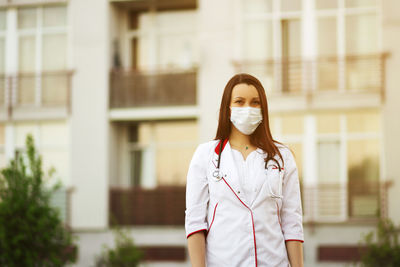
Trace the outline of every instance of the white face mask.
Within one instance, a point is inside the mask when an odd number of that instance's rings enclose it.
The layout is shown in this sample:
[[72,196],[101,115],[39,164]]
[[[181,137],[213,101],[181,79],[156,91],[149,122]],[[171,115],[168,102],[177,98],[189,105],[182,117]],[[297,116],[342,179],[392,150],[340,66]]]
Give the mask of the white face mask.
[[246,135],[249,135],[253,133],[261,122],[262,120],[261,108],[245,107],[231,107],[231,115],[230,120],[239,131]]

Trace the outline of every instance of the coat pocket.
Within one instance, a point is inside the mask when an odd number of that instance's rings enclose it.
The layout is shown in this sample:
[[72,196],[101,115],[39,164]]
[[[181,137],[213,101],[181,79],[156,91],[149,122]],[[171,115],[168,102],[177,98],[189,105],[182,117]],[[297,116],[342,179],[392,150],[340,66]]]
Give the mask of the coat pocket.
[[277,198],[281,198],[282,196],[283,179],[282,174],[283,176],[283,170],[281,171],[280,172],[278,168],[271,168],[271,167],[266,170],[266,177],[267,189],[270,196],[271,197]]

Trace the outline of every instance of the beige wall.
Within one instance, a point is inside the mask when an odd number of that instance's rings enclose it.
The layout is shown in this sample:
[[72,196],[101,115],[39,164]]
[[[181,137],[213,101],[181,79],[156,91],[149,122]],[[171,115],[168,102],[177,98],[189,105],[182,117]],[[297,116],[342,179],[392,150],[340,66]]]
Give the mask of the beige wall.
[[389,204],[389,215],[398,225],[400,222],[400,210],[397,203],[400,203],[400,169],[399,165],[400,153],[400,121],[399,117],[400,111],[400,79],[399,75],[400,63],[400,1],[394,0],[383,0],[383,18],[382,22],[383,32],[383,44],[384,50],[390,54],[386,65],[386,96],[383,110],[384,114],[383,118],[384,136],[384,147],[385,153],[384,158],[386,171],[385,178],[394,182],[390,189],[388,202]]

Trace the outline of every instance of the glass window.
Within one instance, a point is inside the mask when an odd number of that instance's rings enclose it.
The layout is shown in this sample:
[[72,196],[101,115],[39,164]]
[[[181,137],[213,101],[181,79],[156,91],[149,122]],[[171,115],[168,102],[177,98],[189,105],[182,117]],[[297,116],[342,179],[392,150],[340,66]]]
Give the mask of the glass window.
[[339,133],[340,131],[340,115],[338,114],[331,114],[327,113],[329,114],[319,114],[316,116],[317,120],[317,130],[319,134],[324,134]]
[[333,183],[335,184],[340,182],[340,141],[320,141],[318,144],[318,182],[324,184],[329,183]]
[[6,10],[0,10],[0,30],[6,30]]
[[62,70],[66,69],[66,65],[67,39],[65,34],[54,34],[50,35],[43,35],[43,70],[45,71],[58,70]]
[[195,51],[197,51],[197,45],[192,35],[185,35],[187,34],[177,35],[166,34],[159,37],[159,65],[160,65],[166,68],[174,67],[181,68],[189,68],[193,66],[195,62]]
[[247,21],[244,25],[244,55],[246,59],[253,60],[271,59],[273,55],[273,44],[272,21]]
[[20,29],[24,29],[35,28],[37,23],[37,9],[35,8],[19,8],[18,11],[18,28]]
[[302,1],[300,0],[281,0],[281,9],[283,12],[288,11],[301,11],[302,7]]
[[303,116],[301,115],[283,115],[282,118],[282,133],[283,135],[302,134],[303,132],[304,125],[303,122]]
[[318,37],[318,51],[319,55],[325,56],[326,55],[332,56],[337,54],[337,28],[336,17],[319,17],[317,21]]
[[316,2],[315,0],[316,8],[319,9],[333,9],[337,8],[338,4],[337,0],[317,0]]
[[352,140],[348,142],[348,169],[349,191],[348,193],[349,197],[349,216],[354,217],[376,217],[379,209],[379,145],[380,147],[379,140]]
[[343,216],[345,204],[344,202],[345,186],[340,184],[340,141],[320,141],[317,148],[318,168],[318,181],[317,200],[318,216],[322,219],[330,219],[328,218],[336,219]]
[[44,27],[65,26],[67,23],[67,10],[65,6],[45,6],[43,9],[43,25]]
[[377,18],[375,14],[369,14],[365,15],[350,15],[346,16],[346,48],[347,54],[355,54],[372,53],[377,52],[378,44],[378,35],[377,33],[378,29]]
[[[377,5],[377,4],[376,0],[346,0],[345,2],[345,6],[348,7],[368,7],[372,6],[372,7]],[[321,0],[317,0],[319,1]]]
[[359,111],[355,112],[351,112],[347,114],[347,128],[348,132],[353,133],[359,133],[372,132],[379,133],[380,131],[380,113],[376,111]]
[[243,2],[242,0],[244,11],[247,13],[268,13],[272,12],[272,0],[251,0],[253,1],[244,0]]
[[301,62],[299,58],[301,54],[301,21],[298,19],[290,19],[281,21],[282,33],[282,58],[286,60],[282,63],[282,91],[289,92],[297,91],[301,91],[302,87],[302,66]]
[[282,45],[283,57],[299,57],[301,54],[301,20],[299,19],[286,19],[281,21],[282,27]]
[[379,140],[349,140],[348,143],[348,162],[349,168],[348,170],[349,180],[362,180],[377,181],[379,178]]
[[19,68],[20,72],[32,72],[35,70],[36,54],[36,48],[35,37],[33,36],[24,36],[19,38]]

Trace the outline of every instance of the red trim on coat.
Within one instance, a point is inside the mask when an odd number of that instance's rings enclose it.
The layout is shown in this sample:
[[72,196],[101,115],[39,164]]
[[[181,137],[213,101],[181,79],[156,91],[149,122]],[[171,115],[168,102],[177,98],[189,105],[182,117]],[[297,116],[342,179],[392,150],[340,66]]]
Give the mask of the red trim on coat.
[[[221,143],[221,141],[219,141],[219,142],[215,149],[215,153],[218,155],[219,155],[219,151]],[[228,139],[225,139],[223,143],[222,149],[221,153],[223,151],[225,147],[227,142],[228,142]]]
[[219,203],[217,203],[214,208],[214,211],[212,220],[208,230],[207,230],[206,234],[207,236],[213,224],[215,217],[216,209]]
[[[274,169],[278,169],[279,167],[275,165],[271,168]],[[281,167],[281,170],[284,170],[284,167]]]
[[253,231],[253,236],[255,251],[255,259],[256,267],[258,266],[257,257],[256,236],[255,238],[255,228],[254,224],[253,213],[251,209],[244,203],[242,201],[237,195],[231,187],[223,177],[222,178],[222,179],[227,185],[238,199],[250,212],[251,214],[252,223]]
[[207,229],[202,229],[198,230],[188,234],[187,237],[187,238],[192,235],[199,232],[203,231],[207,231]]
[[290,241],[297,241],[303,243],[304,243],[304,240],[292,239],[287,239],[289,240],[285,240],[285,242]]

